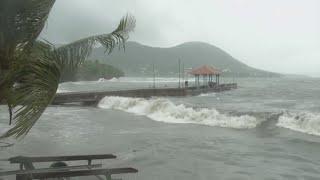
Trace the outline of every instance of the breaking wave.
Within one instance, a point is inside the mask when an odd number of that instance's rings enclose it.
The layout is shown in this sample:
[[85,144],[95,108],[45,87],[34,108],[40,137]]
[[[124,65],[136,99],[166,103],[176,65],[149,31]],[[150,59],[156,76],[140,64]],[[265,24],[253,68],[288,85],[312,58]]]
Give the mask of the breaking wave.
[[296,131],[313,135],[317,135],[320,136],[320,114],[317,114],[309,112],[285,112],[281,117],[280,115],[277,125],[279,127],[290,129]]
[[198,95],[201,97],[216,97],[216,93],[205,93],[203,94]]
[[183,104],[177,105],[167,99],[160,98],[152,99],[135,98],[117,97],[106,97],[100,101],[98,107],[106,109],[113,109],[146,116],[153,120],[158,121],[169,123],[188,123],[205,125],[212,126],[232,128],[241,129],[247,129],[254,128],[262,122],[252,116],[247,115],[235,116],[220,113],[216,109],[212,108],[200,108],[198,109],[190,107],[187,107]]
[[175,83],[179,82],[179,80],[178,78],[162,77],[156,77],[155,80],[152,76],[152,78],[144,77],[120,77],[120,78],[116,80],[123,83],[153,83],[155,81],[157,83]]
[[106,81],[113,82],[119,82],[119,79],[115,77],[112,78]]
[[72,91],[66,90],[64,89],[59,87],[57,90],[57,93],[67,93]]
[[97,82],[117,82],[120,80],[118,78],[114,77],[110,79],[100,78],[99,78]]

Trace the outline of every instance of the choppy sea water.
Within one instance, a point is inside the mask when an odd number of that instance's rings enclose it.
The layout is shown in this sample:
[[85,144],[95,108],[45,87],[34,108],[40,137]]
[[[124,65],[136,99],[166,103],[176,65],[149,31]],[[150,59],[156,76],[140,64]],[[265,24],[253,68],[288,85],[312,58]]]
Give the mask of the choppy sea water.
[[[106,97],[99,103],[98,108],[88,107],[76,107],[54,106],[49,107],[39,121],[26,138],[17,142],[10,148],[0,149],[0,159],[18,155],[44,155],[113,153],[118,156],[118,161],[105,161],[106,167],[117,167],[130,166],[138,168],[140,172],[136,175],[120,176],[126,179],[140,179],[144,180],[155,179],[183,180],[188,179],[280,179],[320,179],[320,79],[293,79],[289,78],[269,79],[249,78],[251,79],[223,79],[224,82],[236,81],[240,89],[221,93],[203,94],[199,96],[180,98],[152,98],[148,99],[136,98]],[[122,78],[106,81],[64,83],[59,86],[59,92],[98,90],[105,90],[144,88],[153,88],[153,78]],[[172,87],[177,86],[178,79],[174,78],[156,78],[156,87]],[[8,127],[6,107],[2,106],[0,112],[0,130],[4,131]],[[0,169],[9,169],[18,168],[0,160]]]

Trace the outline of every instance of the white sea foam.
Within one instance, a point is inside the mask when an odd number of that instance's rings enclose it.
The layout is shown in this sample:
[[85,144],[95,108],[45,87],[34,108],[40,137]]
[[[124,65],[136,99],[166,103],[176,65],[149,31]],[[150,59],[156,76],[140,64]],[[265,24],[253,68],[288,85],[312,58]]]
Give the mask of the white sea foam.
[[104,78],[100,78],[99,77],[98,82],[103,82],[107,80]]
[[100,78],[99,78],[97,82],[119,82],[119,79],[115,77],[114,77],[110,79]]
[[191,107],[187,107],[183,104],[177,105],[167,99],[160,98],[154,99],[131,98],[119,97],[106,97],[100,101],[99,106],[100,108],[121,110],[123,111],[146,116],[153,120],[158,121],[169,123],[187,123],[207,125],[211,126],[226,127],[240,129],[244,129],[255,128],[261,122],[254,117],[246,115],[240,116],[231,116],[224,114],[220,113],[215,109],[202,108],[196,109]]
[[179,79],[177,78],[161,77],[157,77],[154,79],[155,78],[141,77],[121,77],[117,80],[120,82],[131,83],[153,83],[155,81],[157,83],[178,83],[179,81]]
[[281,116],[280,116],[278,121],[277,126],[285,128],[304,133],[320,136],[320,114],[317,114],[309,112],[286,112]]
[[70,91],[65,89],[61,87],[60,86],[57,90],[57,93],[63,93],[72,92]]
[[112,78],[106,81],[113,82],[119,82],[119,79],[115,77]]
[[204,93],[206,94],[201,94],[198,96],[203,97],[215,97],[216,95],[216,93]]

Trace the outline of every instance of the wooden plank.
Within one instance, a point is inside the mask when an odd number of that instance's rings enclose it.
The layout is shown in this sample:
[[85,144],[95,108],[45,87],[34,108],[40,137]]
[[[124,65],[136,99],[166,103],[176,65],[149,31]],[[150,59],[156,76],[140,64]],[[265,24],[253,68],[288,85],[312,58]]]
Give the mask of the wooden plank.
[[47,172],[33,173],[17,174],[17,179],[27,179],[32,177],[32,179],[39,179],[52,178],[71,177],[87,176],[100,175],[105,175],[103,176],[110,175],[118,174],[137,173],[138,171],[139,170],[132,168],[114,168],[112,169],[102,169],[82,170],[75,171],[57,172]]
[[109,154],[101,154],[99,155],[83,155],[65,156],[41,156],[37,157],[19,156],[10,158],[7,160],[11,162],[9,163],[15,163],[32,162],[44,162],[63,161],[71,161],[86,160],[105,159],[115,159],[116,157],[115,155]]
[[96,164],[92,165],[87,165],[69,166],[65,167],[47,168],[43,168],[31,170],[18,170],[12,171],[0,172],[0,176],[6,176],[18,174],[27,174],[32,173],[49,172],[66,171],[79,169],[83,169],[98,168],[102,167],[102,164]]

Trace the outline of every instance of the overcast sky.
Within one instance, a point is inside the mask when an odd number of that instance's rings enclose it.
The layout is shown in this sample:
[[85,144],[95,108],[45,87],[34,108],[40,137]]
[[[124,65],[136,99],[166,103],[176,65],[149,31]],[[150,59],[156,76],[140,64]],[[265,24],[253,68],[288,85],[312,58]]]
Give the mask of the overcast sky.
[[123,15],[130,13],[137,18],[137,26],[130,40],[136,41],[146,45],[161,47],[168,47],[189,41],[204,41],[223,49],[239,60],[253,67],[276,72],[302,74],[320,76],[320,0],[315,0],[57,0],[55,5],[50,15],[48,23],[41,36],[54,43],[65,43],[89,35],[109,32],[115,28]]

